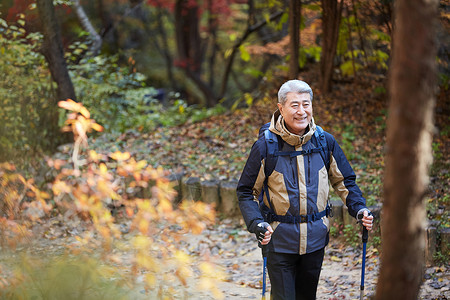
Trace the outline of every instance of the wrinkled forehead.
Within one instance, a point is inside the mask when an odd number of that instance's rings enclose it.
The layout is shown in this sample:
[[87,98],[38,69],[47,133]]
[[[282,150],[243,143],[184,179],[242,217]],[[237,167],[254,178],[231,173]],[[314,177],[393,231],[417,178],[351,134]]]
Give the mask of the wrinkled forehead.
[[286,95],[285,101],[281,104],[290,103],[298,103],[311,102],[311,97],[309,93],[305,92],[288,92]]

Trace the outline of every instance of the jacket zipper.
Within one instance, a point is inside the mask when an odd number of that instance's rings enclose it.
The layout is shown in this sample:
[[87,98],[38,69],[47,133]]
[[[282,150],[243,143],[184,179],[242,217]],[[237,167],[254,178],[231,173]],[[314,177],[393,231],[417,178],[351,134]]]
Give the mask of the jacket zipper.
[[310,155],[306,155],[308,156],[308,185],[310,185]]
[[[292,171],[293,177],[294,182],[296,182],[296,176],[295,172],[296,168],[294,168],[293,161],[294,158],[291,157],[290,159],[290,163]],[[296,158],[295,159],[296,161]]]

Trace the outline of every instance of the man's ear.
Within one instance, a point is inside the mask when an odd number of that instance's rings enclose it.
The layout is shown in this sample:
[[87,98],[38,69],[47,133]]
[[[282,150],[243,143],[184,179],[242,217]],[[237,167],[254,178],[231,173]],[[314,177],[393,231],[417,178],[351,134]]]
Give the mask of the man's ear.
[[283,107],[281,103],[277,103],[278,108],[281,114],[283,114]]

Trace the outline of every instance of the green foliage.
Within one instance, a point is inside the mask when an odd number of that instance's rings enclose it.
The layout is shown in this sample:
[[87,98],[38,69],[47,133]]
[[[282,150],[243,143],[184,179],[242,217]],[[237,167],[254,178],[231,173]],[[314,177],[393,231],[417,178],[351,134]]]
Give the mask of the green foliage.
[[244,93],[243,97],[238,98],[233,104],[231,108],[232,111],[235,111],[243,102],[248,107],[252,106],[253,102],[254,104],[254,99],[252,95],[249,93]]
[[356,137],[356,133],[355,126],[352,124],[348,124],[350,125],[346,125],[342,133],[342,140],[340,145],[347,157],[350,161],[356,158],[356,154],[354,150],[353,142],[355,141]]
[[[337,48],[337,55],[343,57],[344,61],[340,66],[341,71],[344,76],[354,76],[354,73],[367,67],[368,64],[382,71],[386,71],[388,67],[389,54],[386,52],[377,48],[382,45],[389,46],[390,42],[390,36],[376,29],[368,28],[359,28],[359,30],[369,30],[368,39],[366,36],[365,40],[370,44],[377,44],[372,47],[366,47],[366,51],[357,47],[360,46],[356,37],[356,33],[359,25],[353,15],[342,19],[339,31],[339,38]],[[353,40],[353,45],[349,45],[350,35]]]
[[321,11],[321,5],[314,3],[310,4],[302,4],[302,6],[306,9],[308,9],[314,11]]
[[388,69],[388,65],[389,55],[383,51],[379,50],[374,50],[368,57],[368,61],[372,63],[377,67],[382,70],[386,70]]
[[18,261],[14,261],[15,265],[15,273],[20,274],[21,280],[10,285],[2,288],[0,292],[0,299],[129,299],[129,296],[132,291],[125,285],[126,281],[111,267],[100,264],[100,261],[92,257],[72,257],[68,256],[52,257],[46,261],[44,261],[37,257],[29,257],[21,256]]
[[36,33],[26,35],[24,29],[13,25],[9,25],[1,19],[0,34],[0,52],[2,57],[0,64],[0,161],[22,159],[33,155],[36,151],[51,148],[51,141],[48,137],[52,132],[50,115],[52,110],[51,100],[54,94],[54,87],[43,56],[38,51],[42,36]]
[[387,92],[385,87],[383,86],[376,86],[374,89],[374,93],[378,94],[385,95],[386,93]]
[[349,34],[348,29],[348,25],[346,24],[347,20],[346,18],[342,18],[340,23],[339,32],[336,54],[340,56],[344,55],[348,50],[348,45],[347,43]]
[[376,248],[380,248],[381,244],[381,238],[380,233],[376,234],[370,234],[370,237],[368,241],[369,244]]
[[450,76],[444,73],[439,73],[439,84],[443,89],[447,91],[449,89],[450,77]]
[[[353,247],[358,247],[361,243],[361,227],[356,227],[350,224],[343,225],[345,224],[334,222],[330,227],[330,236],[334,238],[342,238],[343,243],[347,245]],[[376,234],[372,233],[370,238],[372,246],[380,246],[380,237],[378,233]]]
[[[354,51],[349,51],[345,53],[344,57],[348,60],[343,63],[340,67],[341,70],[344,76],[351,76],[355,75],[354,73],[364,68],[363,63],[362,65],[363,57],[367,54],[360,50],[352,50]],[[388,65],[389,55],[381,50],[374,50],[368,55],[367,59],[369,63],[374,66],[381,70],[388,70]]]
[[[387,112],[388,114],[387,109],[382,109],[381,112],[382,113],[375,118],[376,124],[376,129],[377,133],[382,132],[383,132],[386,130],[386,126]],[[377,89],[378,88],[374,89],[377,90]],[[383,89],[385,90],[384,87]]]
[[[450,257],[448,254],[444,253],[441,252],[443,251],[436,251],[433,255],[433,259],[435,263],[435,264],[440,265],[448,265],[448,264],[450,261]],[[450,246],[450,243],[448,246],[447,244],[447,250]]]
[[244,44],[239,47],[240,52],[240,56],[243,61],[248,62],[250,59],[250,55],[246,48],[246,46]]
[[264,76],[264,73],[259,70],[260,69],[249,67],[248,67],[243,70],[243,72],[244,74],[249,75],[255,78],[261,77]]
[[383,42],[386,44],[390,44],[391,40],[391,39],[390,35],[385,33],[381,31],[376,29],[377,28],[371,28],[370,30],[371,36],[373,39],[378,41]]
[[343,233],[346,244],[351,246],[354,247],[358,246],[361,242],[361,237],[360,239],[359,231],[352,225],[348,224],[346,225],[345,225],[343,229]]
[[364,67],[360,64],[356,62],[351,62],[353,61],[349,60],[340,65],[340,69],[343,75],[346,76],[354,76],[357,71],[363,68]]
[[322,47],[318,46],[312,46],[306,48],[304,47],[300,48],[299,64],[300,68],[303,68],[308,60],[311,60],[315,62],[319,62],[321,57]]
[[336,238],[340,236],[343,232],[343,227],[344,227],[342,223],[340,223],[334,222],[330,227],[330,232],[329,232],[331,237]]
[[[155,88],[146,86],[146,77],[140,73],[133,72],[126,68],[118,66],[118,57],[97,56],[93,58],[83,60],[77,65],[70,67],[71,73],[79,101],[85,104],[91,113],[93,118],[109,132],[124,132],[128,130],[137,130],[147,132],[152,130],[159,126],[172,126],[182,124],[188,121],[196,122],[210,116],[225,112],[225,108],[220,105],[209,109],[190,106],[183,100],[178,98],[177,94],[168,96],[174,100],[169,100],[167,105],[156,99],[158,92]],[[66,116],[62,115],[60,120],[64,121]]]
[[282,30],[283,26],[288,22],[289,18],[289,15],[286,11],[281,17],[275,28],[277,29],[275,30]]
[[439,160],[442,159],[443,155],[441,149],[440,149],[442,145],[441,144],[437,142],[433,142],[432,145],[433,156],[435,160]]

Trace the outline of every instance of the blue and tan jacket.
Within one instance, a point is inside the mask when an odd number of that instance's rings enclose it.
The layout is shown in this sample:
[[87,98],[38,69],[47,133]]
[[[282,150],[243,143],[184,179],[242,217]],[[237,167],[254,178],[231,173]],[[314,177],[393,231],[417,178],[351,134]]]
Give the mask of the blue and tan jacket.
[[[265,171],[267,148],[264,135],[260,135],[259,139],[253,145],[237,186],[237,192],[240,209],[249,231],[254,233],[258,223],[266,221],[263,216],[267,212],[281,216],[292,216],[307,215],[323,211],[327,208],[330,181],[334,189],[346,205],[351,216],[356,217],[357,213],[365,209],[365,201],[360,190],[355,181],[356,176],[338,143],[331,134],[324,132],[327,139],[327,147],[330,152],[330,159],[328,172],[324,161],[319,152],[292,157],[286,156],[278,156],[274,169],[267,179],[267,193],[263,192],[266,178]],[[318,220],[300,223],[289,223],[274,221],[270,223],[274,231],[268,249],[273,252],[302,254],[310,253],[325,247],[328,243],[329,219],[325,216]],[[285,128],[283,118],[277,110],[272,118],[269,130],[282,138],[279,146],[281,151],[299,151],[317,148],[316,141],[313,137],[316,126],[313,119],[305,134],[300,136],[291,133]],[[262,192],[262,201],[257,200]]]

